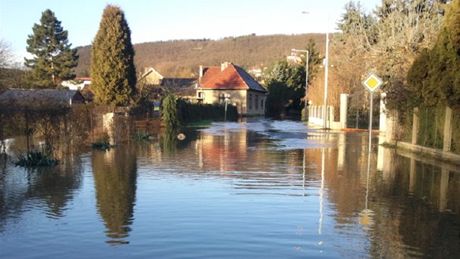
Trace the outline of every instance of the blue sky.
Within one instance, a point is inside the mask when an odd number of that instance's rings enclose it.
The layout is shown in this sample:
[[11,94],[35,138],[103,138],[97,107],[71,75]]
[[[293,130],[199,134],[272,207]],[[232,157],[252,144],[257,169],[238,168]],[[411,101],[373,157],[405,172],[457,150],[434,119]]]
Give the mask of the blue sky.
[[[42,12],[48,8],[54,11],[64,28],[69,31],[69,40],[74,46],[89,45],[96,34],[103,9],[109,3],[120,6],[124,11],[131,29],[133,43],[163,40],[201,38],[219,39],[228,36],[236,36],[254,33],[258,35],[275,34],[294,34],[331,31],[335,29],[337,20],[343,12],[344,6],[349,0],[230,0],[223,1],[217,0],[115,0],[111,1],[85,0],[72,1],[64,0],[0,0],[0,38],[10,44],[11,48],[19,61],[27,54],[25,49],[27,36],[32,33],[32,27],[34,23],[38,23]],[[378,0],[367,0],[361,2],[366,11],[372,11],[382,1]],[[306,10],[308,14],[301,13]]]

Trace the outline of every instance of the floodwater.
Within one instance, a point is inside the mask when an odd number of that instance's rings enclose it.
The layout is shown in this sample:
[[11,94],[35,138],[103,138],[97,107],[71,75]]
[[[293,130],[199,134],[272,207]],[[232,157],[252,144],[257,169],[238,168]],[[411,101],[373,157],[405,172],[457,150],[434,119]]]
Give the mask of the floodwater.
[[460,171],[458,167],[406,153],[400,153],[378,145],[378,136],[374,137],[370,156],[367,133],[328,133],[306,128],[301,122],[287,121],[255,120],[239,123],[215,123],[208,127],[186,131],[186,140],[163,136],[146,141],[132,140],[106,152],[87,149],[63,152],[60,165],[52,169],[27,170],[13,165],[14,149],[0,164],[0,257],[5,258],[293,258],[299,257],[352,258],[372,257],[391,258],[425,257],[438,258],[460,258]]

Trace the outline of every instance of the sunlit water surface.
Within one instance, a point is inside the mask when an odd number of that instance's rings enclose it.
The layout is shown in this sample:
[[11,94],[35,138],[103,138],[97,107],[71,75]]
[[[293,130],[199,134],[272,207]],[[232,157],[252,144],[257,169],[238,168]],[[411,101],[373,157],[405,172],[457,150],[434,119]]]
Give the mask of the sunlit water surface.
[[88,150],[82,153],[72,153],[56,168],[30,171],[14,166],[11,158],[0,165],[0,257],[7,258],[226,258],[345,257],[381,257],[388,258],[417,257],[460,258],[460,173],[457,167],[428,160],[379,146],[377,137],[373,138],[372,152],[368,171],[368,151],[367,134],[324,133],[320,131],[308,129],[300,122],[286,121],[256,120],[242,123],[215,123],[207,128],[189,131],[185,141],[132,141],[106,152]]

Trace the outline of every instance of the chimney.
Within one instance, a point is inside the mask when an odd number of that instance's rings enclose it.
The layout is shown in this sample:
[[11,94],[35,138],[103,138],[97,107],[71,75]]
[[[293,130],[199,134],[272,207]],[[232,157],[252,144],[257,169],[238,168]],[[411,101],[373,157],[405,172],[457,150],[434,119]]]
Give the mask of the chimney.
[[200,81],[203,76],[203,67],[201,64],[199,67],[199,79]]
[[227,68],[230,63],[231,62],[225,62],[221,64],[221,71],[223,71]]

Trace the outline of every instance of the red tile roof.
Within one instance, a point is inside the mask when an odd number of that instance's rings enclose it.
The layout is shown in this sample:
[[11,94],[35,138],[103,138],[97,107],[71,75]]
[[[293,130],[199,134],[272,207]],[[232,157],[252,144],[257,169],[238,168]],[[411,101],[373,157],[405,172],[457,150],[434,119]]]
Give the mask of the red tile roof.
[[199,87],[203,89],[233,90],[252,90],[262,92],[267,92],[265,88],[263,87],[254,79],[242,68],[231,63],[229,63],[227,67],[222,71],[220,66],[215,66],[204,68],[203,72],[203,76],[199,82]]

